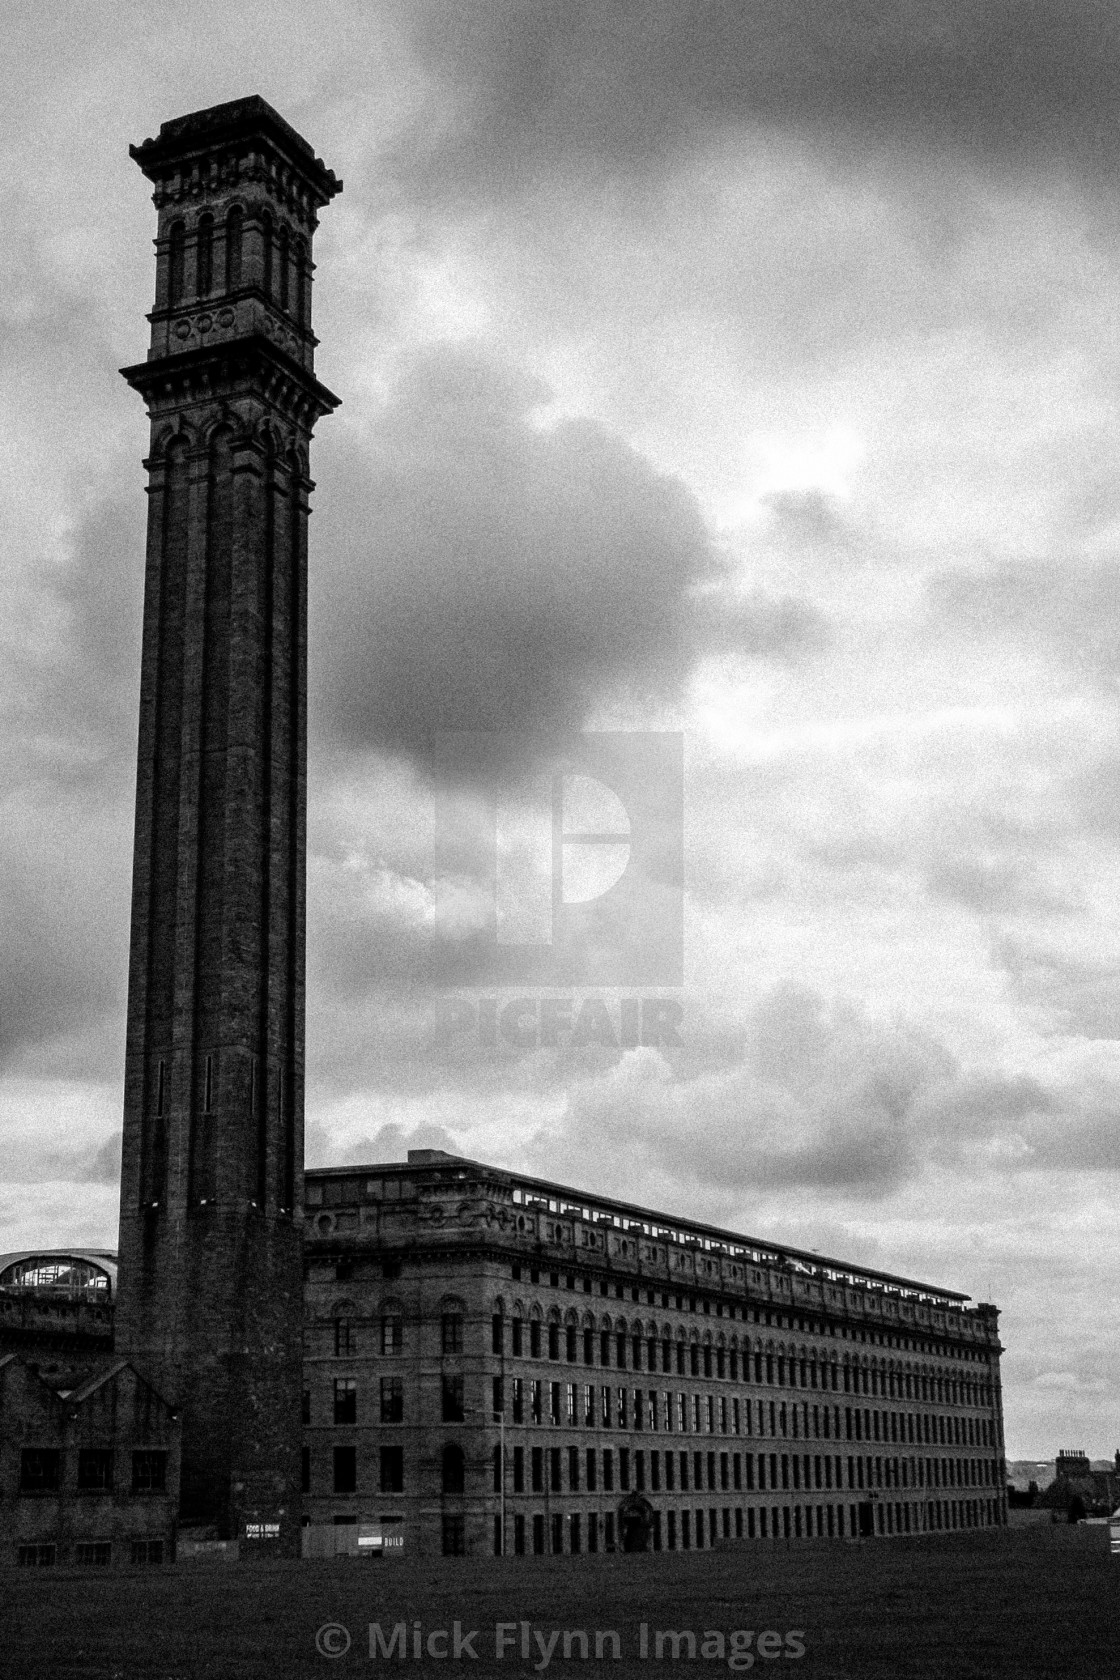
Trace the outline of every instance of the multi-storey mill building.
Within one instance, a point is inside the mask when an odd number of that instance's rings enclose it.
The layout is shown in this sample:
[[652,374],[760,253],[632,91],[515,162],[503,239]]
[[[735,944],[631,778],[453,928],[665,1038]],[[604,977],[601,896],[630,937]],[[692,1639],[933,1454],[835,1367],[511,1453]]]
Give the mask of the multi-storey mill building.
[[305,1221],[304,1517],[320,1550],[355,1549],[363,1542],[421,1552],[523,1553],[706,1548],[725,1540],[886,1536],[997,1526],[1006,1523],[997,1309],[943,1289],[775,1245],[433,1151],[411,1151],[407,1163],[308,1172]]

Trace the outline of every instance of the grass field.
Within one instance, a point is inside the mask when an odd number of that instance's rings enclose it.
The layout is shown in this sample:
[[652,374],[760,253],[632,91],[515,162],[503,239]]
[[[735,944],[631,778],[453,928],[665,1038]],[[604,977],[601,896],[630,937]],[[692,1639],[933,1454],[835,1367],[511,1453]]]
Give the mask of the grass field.
[[[849,1546],[845,1544],[755,1545],[729,1551],[540,1559],[346,1560],[123,1574],[9,1574],[0,1585],[0,1673],[24,1680],[194,1680],[195,1676],[350,1679],[355,1674],[495,1676],[519,1680],[544,1671],[557,1680],[582,1672],[628,1680],[752,1672],[807,1676],[929,1677],[941,1680],[1120,1677],[1120,1560],[1109,1557],[1107,1528],[1049,1527]],[[477,1659],[412,1659],[412,1626],[420,1620],[424,1639],[432,1629],[478,1629]],[[407,1660],[369,1658],[369,1624],[408,1624]],[[778,1655],[730,1668],[730,1633],[751,1629],[750,1655],[762,1630],[779,1634]],[[653,1634],[660,1629],[696,1634],[697,1656],[672,1658],[670,1645],[656,1658]],[[316,1651],[316,1631],[328,1623],[344,1626],[352,1641],[345,1655],[330,1658]],[[557,1640],[547,1668],[541,1665],[552,1632],[584,1629],[590,1637],[587,1661]],[[594,1657],[595,1629],[619,1632],[621,1659]],[[503,1661],[495,1659],[495,1626],[515,1623]],[[639,1625],[650,1624],[649,1655],[639,1656]],[[520,1622],[529,1622],[530,1657],[521,1657]]]

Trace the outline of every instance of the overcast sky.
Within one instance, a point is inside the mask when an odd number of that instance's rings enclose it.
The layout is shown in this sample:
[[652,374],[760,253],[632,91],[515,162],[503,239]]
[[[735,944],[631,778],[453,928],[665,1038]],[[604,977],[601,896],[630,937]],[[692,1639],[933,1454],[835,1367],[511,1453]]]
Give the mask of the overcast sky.
[[[144,523],[142,406],[115,370],[143,358],[154,277],[150,191],[127,151],[172,115],[259,91],[346,181],[316,238],[319,373],[344,400],[313,446],[308,1075],[309,1164],[400,1158],[409,1145],[434,1145],[936,1282],[1001,1306],[1008,1455],[1115,1449],[1120,1238],[1120,569],[1120,225],[1120,33],[1114,0],[685,0],[283,5],[57,5],[8,6],[0,184],[0,443],[4,465],[0,689],[0,1250],[51,1242],[115,1243]],[[432,729],[683,729],[686,893],[682,1049],[498,1051],[433,1030]]]

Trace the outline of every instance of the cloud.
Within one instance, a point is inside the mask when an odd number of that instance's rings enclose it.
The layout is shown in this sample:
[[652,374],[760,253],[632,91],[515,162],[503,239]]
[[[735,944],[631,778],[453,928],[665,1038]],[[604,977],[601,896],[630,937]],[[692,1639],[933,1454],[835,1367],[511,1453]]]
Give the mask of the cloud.
[[6,663],[1,694],[5,737],[0,752],[5,780],[0,845],[0,1067],[31,1058],[56,1072],[79,1063],[95,1076],[119,1055],[125,989],[143,566],[143,514],[108,498],[95,502],[61,544],[62,555],[42,567],[37,590],[18,621],[21,634]]
[[555,172],[639,182],[731,131],[789,129],[831,146],[942,151],[1020,171],[1052,168],[1112,178],[1119,146],[1120,33],[1111,0],[874,0],[856,6],[809,0],[792,7],[781,0],[658,0],[639,6],[620,0],[503,0],[480,9],[414,4],[401,17],[408,43],[434,81],[431,105],[392,161],[410,185],[449,200],[521,195]]
[[1091,954],[1061,948],[1022,936],[1004,933],[993,942],[993,961],[1006,975],[1016,998],[1036,1015],[1041,1031],[1095,1040],[1120,1040],[1120,960],[1109,960],[1096,940]]
[[1027,911],[1035,913],[1069,913],[1074,906],[1068,898],[1052,895],[1031,880],[1027,869],[1018,861],[966,858],[941,860],[930,868],[927,879],[930,892],[936,897],[985,915],[1011,914]]
[[674,703],[698,654],[711,648],[773,658],[794,657],[819,642],[819,617],[803,602],[735,591],[713,548],[696,500],[679,480],[657,472],[639,453],[598,423],[570,420],[544,427],[536,419],[549,394],[538,382],[477,350],[444,344],[414,357],[373,426],[370,444],[350,449],[316,541],[323,565],[313,630],[314,720],[320,732],[355,752],[371,747],[424,756],[437,730],[558,730],[580,728],[607,698],[654,706]]
[[18,1155],[6,1163],[2,1182],[6,1184],[86,1184],[119,1188],[121,1160],[121,1133],[116,1131],[96,1146],[59,1147],[54,1138],[47,1136],[30,1145],[24,1138]]
[[1058,554],[1043,560],[1028,558],[1016,564],[959,568],[934,574],[927,589],[931,624],[982,644],[1016,644],[1043,663],[1057,655],[1071,677],[1113,695],[1120,662],[1120,650],[1114,630],[1120,611],[1120,562]]
[[676,1197],[740,1201],[762,1191],[803,1187],[874,1201],[898,1189],[920,1172],[925,1145],[913,1124],[919,1094],[955,1073],[953,1060],[940,1045],[911,1028],[878,1022],[793,985],[777,988],[755,1005],[740,1036],[717,1032],[708,1051],[702,1028],[679,1059],[653,1049],[624,1052],[605,1073],[572,1084],[561,1131],[543,1130],[532,1140],[531,1155],[564,1164],[574,1182],[591,1182],[598,1170],[617,1178],[617,1162],[625,1160],[628,1179],[637,1172],[673,1185]]

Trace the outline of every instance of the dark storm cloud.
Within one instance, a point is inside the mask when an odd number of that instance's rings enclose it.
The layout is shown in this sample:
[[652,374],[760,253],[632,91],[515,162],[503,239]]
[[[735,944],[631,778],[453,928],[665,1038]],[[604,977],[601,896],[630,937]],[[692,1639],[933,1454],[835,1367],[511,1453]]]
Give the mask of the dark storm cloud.
[[107,500],[96,504],[76,528],[68,559],[42,571],[41,617],[54,631],[32,637],[11,655],[6,670],[3,765],[8,787],[0,852],[0,1068],[28,1058],[61,1068],[75,1056],[86,1071],[115,1069],[124,995],[142,585],[143,513]]
[[1021,1073],[965,1069],[941,1042],[903,1022],[880,1020],[796,986],[778,988],[756,1004],[734,1058],[725,1042],[715,1044],[707,1067],[701,1043],[671,1069],[646,1051],[582,1081],[573,1081],[562,1130],[543,1128],[530,1145],[540,1171],[557,1171],[580,1183],[594,1170],[613,1175],[620,1194],[635,1162],[705,1201],[767,1191],[824,1191],[856,1202],[881,1200],[919,1181],[932,1165],[965,1172],[994,1166],[1003,1172],[1115,1170],[1120,1164],[1120,1139],[1113,1123],[1120,1092],[1104,1078],[1064,1090]]
[[16,665],[29,705],[32,740],[48,753],[55,747],[55,775],[67,761],[71,775],[86,773],[104,784],[107,771],[133,777],[142,621],[145,507],[135,493],[126,499],[98,502],[79,523],[68,561],[49,574],[50,593],[61,618],[61,638],[51,655]]
[[373,745],[422,754],[437,730],[579,729],[603,698],[672,702],[698,654],[710,649],[792,658],[820,640],[820,620],[803,602],[730,592],[693,495],[602,426],[588,421],[533,424],[549,392],[535,380],[466,349],[445,346],[427,352],[411,365],[376,423],[371,446],[340,463],[315,548],[322,572],[313,624],[314,722],[351,750]]
[[777,126],[836,143],[957,149],[978,159],[1018,166],[1113,172],[1120,145],[1120,15],[1112,0],[666,0],[495,0],[484,6],[451,7],[431,1],[397,12],[414,52],[436,78],[437,121],[429,109],[396,162],[403,175],[448,198],[498,196],[525,189],[554,170],[636,176],[662,168],[667,157],[749,124]]

